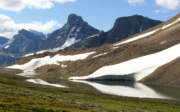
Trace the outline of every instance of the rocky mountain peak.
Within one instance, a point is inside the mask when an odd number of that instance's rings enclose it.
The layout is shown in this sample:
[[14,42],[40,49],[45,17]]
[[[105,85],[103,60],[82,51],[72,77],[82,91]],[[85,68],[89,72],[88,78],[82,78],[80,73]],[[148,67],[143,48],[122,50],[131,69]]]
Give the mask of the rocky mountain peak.
[[68,20],[66,26],[66,27],[70,28],[76,26],[82,25],[83,24],[87,24],[82,18],[82,17],[75,14],[71,14],[68,16]]

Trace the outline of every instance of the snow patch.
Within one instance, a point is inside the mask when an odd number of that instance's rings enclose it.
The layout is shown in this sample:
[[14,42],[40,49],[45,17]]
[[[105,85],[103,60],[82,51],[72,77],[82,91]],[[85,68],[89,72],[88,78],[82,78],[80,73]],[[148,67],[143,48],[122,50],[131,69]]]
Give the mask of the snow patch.
[[62,85],[56,84],[52,84],[47,82],[40,79],[29,79],[25,81],[30,82],[36,84],[44,85],[56,87],[61,88],[67,88],[67,87]]
[[63,49],[72,45],[80,41],[81,40],[76,40],[76,38],[74,37],[72,38],[68,38],[64,44],[61,48]]
[[61,64],[61,68],[66,68],[67,66],[68,65]]
[[180,57],[180,51],[179,53],[180,45],[180,44],[179,44],[162,51],[160,51],[160,52],[145,56],[140,57],[135,59],[129,60],[125,62],[121,62],[123,63],[107,66],[105,66],[99,69],[90,75],[89,76],[77,77],[72,77],[68,79],[73,80],[78,80],[95,79],[101,77],[112,75],[117,76],[125,76],[129,75],[130,78],[134,77],[134,80],[138,81],[144,78],[152,73],[157,69],[162,66]]
[[19,69],[25,71],[22,73],[17,75],[26,76],[30,76],[35,75],[35,71],[34,70],[42,66],[48,65],[52,64],[59,65],[59,62],[70,61],[74,61],[86,59],[88,56],[93,54],[96,52],[90,52],[88,53],[81,54],[71,55],[62,55],[58,54],[53,57],[48,56],[40,58],[33,59],[30,61],[22,65],[16,65],[8,66],[7,68],[15,69]]
[[113,46],[112,49],[114,50],[119,48],[119,46]]
[[155,30],[150,32],[147,32],[147,33],[134,37],[119,43],[114,44],[113,46],[117,46],[128,43],[141,39],[149,36],[157,32],[158,31],[160,30],[158,29]]
[[11,46],[7,45],[3,48],[7,49]]
[[168,28],[172,26],[180,21],[180,18],[177,19],[177,20],[169,24],[162,27],[163,30]]
[[103,56],[109,53],[107,52],[99,54],[98,54],[92,57],[93,58],[95,58]]
[[86,38],[89,39],[87,38],[92,38],[100,35],[101,34],[96,34],[92,35]]
[[15,39],[13,38],[11,39],[10,39],[6,45],[3,47],[6,49],[8,49],[12,43],[13,43]]

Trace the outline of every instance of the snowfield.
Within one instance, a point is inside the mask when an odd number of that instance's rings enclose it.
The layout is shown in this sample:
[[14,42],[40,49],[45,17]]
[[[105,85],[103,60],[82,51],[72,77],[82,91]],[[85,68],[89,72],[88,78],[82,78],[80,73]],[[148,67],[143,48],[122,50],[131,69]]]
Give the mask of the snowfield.
[[164,50],[150,55],[144,56],[134,59],[118,64],[107,66],[105,66],[99,69],[93,73],[88,76],[78,77],[72,77],[68,79],[73,80],[78,80],[95,79],[99,79],[97,78],[103,79],[103,77],[108,76],[125,76],[125,75],[131,78],[133,77],[135,81],[138,81],[144,78],[152,73],[158,68],[174,60],[179,57],[180,57],[180,51],[179,53],[180,45],[180,44],[179,44]]
[[87,57],[95,53],[96,52],[91,52],[87,53],[74,55],[62,55],[58,54],[53,57],[48,56],[40,58],[33,59],[30,61],[22,65],[16,65],[8,66],[7,68],[15,69],[19,69],[25,71],[22,73],[17,75],[26,76],[30,76],[35,75],[35,71],[34,70],[42,66],[53,64],[57,65],[61,65],[58,63],[66,61],[74,61],[86,59]]
[[31,83],[43,85],[52,86],[60,88],[66,88],[68,87],[57,84],[52,84],[47,82],[40,79],[29,79],[25,81],[30,82],[31,82]]
[[143,84],[139,83],[134,83],[132,87],[132,85],[130,86],[126,85],[122,83],[122,84],[115,85],[109,84],[104,84],[96,82],[92,82],[79,80],[76,80],[72,82],[77,82],[87,84],[93,87],[99,91],[106,94],[121,96],[135,97],[142,98],[153,98],[168,99],[172,99],[168,97],[167,97],[156,92],[154,90],[147,86]]
[[134,37],[119,43],[114,44],[113,46],[117,46],[121,45],[135,41],[149,36],[157,32],[158,31],[160,30],[158,29],[155,30],[150,32],[147,32],[147,33]]

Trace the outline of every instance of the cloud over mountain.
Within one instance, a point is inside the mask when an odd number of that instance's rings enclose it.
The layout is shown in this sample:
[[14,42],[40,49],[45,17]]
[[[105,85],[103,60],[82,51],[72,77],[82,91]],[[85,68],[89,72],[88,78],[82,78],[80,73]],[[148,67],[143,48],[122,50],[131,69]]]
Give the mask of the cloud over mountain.
[[36,21],[29,23],[20,23],[20,24],[15,22],[14,20],[7,16],[2,14],[0,14],[0,36],[10,36],[14,34],[19,30],[21,29],[25,29],[27,30],[32,29],[46,33],[50,32],[55,29],[55,28],[60,26],[57,22],[52,20],[45,23],[40,22]]

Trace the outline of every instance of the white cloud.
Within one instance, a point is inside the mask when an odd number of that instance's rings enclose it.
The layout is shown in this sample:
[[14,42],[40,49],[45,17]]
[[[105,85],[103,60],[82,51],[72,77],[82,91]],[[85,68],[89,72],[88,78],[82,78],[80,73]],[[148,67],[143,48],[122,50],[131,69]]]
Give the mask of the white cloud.
[[144,3],[144,0],[127,0],[128,3],[134,5],[135,4],[139,4]]
[[8,37],[13,35],[17,33],[19,30],[24,29],[29,30],[31,29],[46,33],[48,33],[55,29],[55,28],[60,27],[60,23],[59,25],[56,21],[49,21],[45,23],[39,22],[37,21],[29,23],[20,23],[22,24],[14,23],[16,22],[9,17],[5,15],[0,14],[0,36],[6,36]]
[[56,2],[61,3],[74,2],[76,2],[76,0],[55,0]]
[[179,8],[180,8],[180,0],[155,0],[156,4],[160,6],[171,10],[175,10]]
[[0,0],[0,9],[14,11],[20,11],[24,9],[24,8],[28,8],[43,9],[48,9],[53,7],[55,3],[65,3],[70,2],[74,2],[77,0]]

